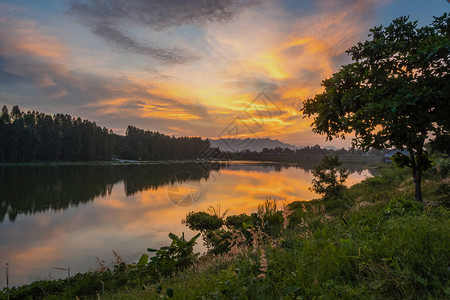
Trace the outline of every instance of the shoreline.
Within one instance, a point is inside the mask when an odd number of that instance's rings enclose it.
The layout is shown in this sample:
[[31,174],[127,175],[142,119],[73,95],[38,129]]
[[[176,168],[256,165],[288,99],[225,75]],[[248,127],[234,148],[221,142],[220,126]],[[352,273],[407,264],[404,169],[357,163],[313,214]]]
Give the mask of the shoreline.
[[[232,157],[228,160],[213,160],[215,159],[203,160],[192,159],[186,160],[165,160],[143,161],[128,160],[122,159],[117,159],[109,161],[48,161],[26,162],[16,162],[0,163],[0,167],[25,167],[23,166],[35,167],[50,166],[48,167],[63,166],[91,166],[112,165],[116,166],[131,165],[154,165],[188,163],[222,163],[245,162],[251,162],[293,164],[299,164],[306,161],[310,162],[313,161],[319,163],[320,161],[325,155],[320,154],[316,155],[310,154],[302,154],[298,155],[291,155],[287,156],[281,155],[262,155],[259,157]],[[345,164],[362,163],[374,164],[375,165],[382,162],[382,157],[374,156],[342,155],[338,156],[341,162]]]

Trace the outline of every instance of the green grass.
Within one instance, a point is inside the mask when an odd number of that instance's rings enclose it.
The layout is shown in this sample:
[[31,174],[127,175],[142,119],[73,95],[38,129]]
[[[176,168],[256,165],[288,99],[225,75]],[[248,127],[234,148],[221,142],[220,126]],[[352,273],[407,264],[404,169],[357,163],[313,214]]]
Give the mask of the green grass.
[[[160,277],[145,271],[128,271],[124,268],[102,273],[77,274],[71,281],[71,293],[85,299],[97,299],[97,295],[102,296],[100,281],[105,282],[105,299],[159,299],[163,298],[184,299],[450,299],[450,230],[450,222],[448,205],[448,178],[432,170],[428,172],[423,184],[425,205],[412,201],[414,191],[408,170],[396,169],[392,166],[380,167],[380,175],[367,179],[347,190],[344,203],[335,206],[316,201],[291,203],[292,214],[286,231],[277,238],[277,246],[267,243],[239,254],[224,258],[216,257],[201,257],[194,267],[171,277]],[[62,299],[68,296],[67,281],[61,280],[52,282],[39,281],[11,292],[11,299],[23,299],[29,296],[48,299]],[[267,270],[262,266],[267,260]],[[3,291],[0,299],[6,299]],[[322,204],[325,210],[323,215]]]

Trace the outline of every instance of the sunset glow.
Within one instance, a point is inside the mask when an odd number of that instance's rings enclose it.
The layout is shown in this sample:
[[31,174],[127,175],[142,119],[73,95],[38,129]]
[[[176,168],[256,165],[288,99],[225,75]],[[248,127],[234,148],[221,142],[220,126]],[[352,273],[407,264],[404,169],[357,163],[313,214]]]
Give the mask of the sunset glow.
[[[367,37],[370,27],[390,22],[393,17],[407,14],[425,24],[448,8],[446,1],[433,1],[425,5],[422,1],[379,0],[361,1],[272,1],[268,0],[246,1],[230,1],[224,8],[220,1],[208,4],[210,10],[203,10],[195,0],[187,7],[176,1],[165,8],[165,19],[159,18],[158,6],[151,1],[132,1],[126,10],[115,1],[111,1],[109,6],[98,1],[26,1],[11,1],[1,0],[0,5],[0,99],[1,105],[18,105],[25,110],[37,110],[48,114],[63,113],[86,118],[123,135],[127,125],[178,136],[184,135],[218,138],[225,127],[237,117],[247,123],[255,122],[255,116],[246,116],[245,109],[262,91],[276,104],[279,115],[262,118],[264,125],[245,132],[237,137],[268,137],[299,145],[325,144],[325,138],[312,133],[309,127],[310,121],[303,119],[300,111],[302,100],[313,96],[321,90],[320,83],[339,69],[341,65],[351,61],[344,51]],[[333,141],[335,146],[349,146],[348,141]],[[274,109],[260,104],[261,111]],[[225,12],[217,12],[219,5]]]

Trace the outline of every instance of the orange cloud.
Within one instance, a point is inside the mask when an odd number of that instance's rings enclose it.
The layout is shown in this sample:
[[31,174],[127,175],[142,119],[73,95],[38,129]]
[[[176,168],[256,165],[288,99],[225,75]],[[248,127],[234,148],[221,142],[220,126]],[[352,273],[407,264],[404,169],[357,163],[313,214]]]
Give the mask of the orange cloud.
[[[105,126],[117,128],[116,119],[128,119],[130,124],[139,118],[141,124],[148,120],[158,119],[158,130],[168,133],[181,134],[194,134],[216,138],[226,126],[236,118],[240,118],[243,123],[251,125],[253,116],[247,116],[244,110],[259,92],[264,91],[272,98],[282,113],[274,116],[259,118],[265,125],[241,136],[246,137],[256,134],[260,137],[278,138],[291,143],[299,144],[324,142],[324,138],[313,134],[309,127],[309,121],[301,118],[301,101],[321,91],[320,82],[334,72],[343,58],[344,51],[365,36],[370,23],[370,13],[374,1],[355,1],[351,2],[319,1],[311,12],[296,17],[277,1],[263,1],[260,5],[244,10],[227,23],[210,23],[198,29],[200,33],[190,40],[174,31],[170,36],[166,31],[155,32],[151,30],[143,41],[154,39],[164,45],[175,43],[198,54],[202,58],[192,63],[173,65],[153,64],[137,54],[124,51],[108,51],[107,45],[97,41],[94,49],[82,48],[74,40],[65,45],[59,39],[43,32],[45,28],[34,22],[7,17],[0,18],[0,33],[6,42],[0,44],[0,56],[16,57],[16,62],[6,64],[5,69],[10,73],[23,76],[32,74],[34,81],[39,88],[48,90],[45,95],[51,99],[69,99],[92,119],[102,118]],[[20,62],[20,56],[31,57],[47,62],[52,70],[52,74],[43,73]],[[82,72],[102,79],[94,82],[87,76],[79,76]],[[139,36],[143,28],[130,28],[130,32]],[[59,86],[61,79],[74,88]],[[83,39],[84,31],[76,39]],[[73,89],[77,89],[78,94],[73,95]]]
[[68,57],[68,48],[57,40],[55,37],[43,34],[37,27],[36,23],[32,21],[22,20],[15,18],[0,17],[0,33],[4,41],[3,42],[0,47],[0,54],[6,56],[18,55],[29,56],[36,56],[61,62]]

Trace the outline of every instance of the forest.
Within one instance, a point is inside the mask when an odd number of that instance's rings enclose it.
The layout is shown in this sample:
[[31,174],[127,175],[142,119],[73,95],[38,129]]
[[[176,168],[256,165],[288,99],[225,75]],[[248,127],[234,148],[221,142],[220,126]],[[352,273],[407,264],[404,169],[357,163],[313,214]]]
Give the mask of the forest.
[[[150,160],[174,160],[193,159],[197,157],[233,159],[264,160],[261,155],[269,155],[269,159],[274,159],[274,155],[300,155],[304,154],[319,155],[361,155],[364,151],[356,149],[325,149],[317,145],[294,150],[278,148],[270,149],[265,148],[260,153],[247,150],[239,153],[225,153],[216,148],[211,148],[209,140],[198,137],[176,137],[153,131],[145,130],[129,125],[124,136],[116,134],[108,128],[99,126],[94,122],[64,114],[50,115],[34,111],[22,112],[18,106],[13,106],[10,113],[7,107],[3,106],[0,118],[0,163],[21,162],[62,161],[108,161],[114,158],[120,159],[149,161]],[[373,156],[381,156],[383,152],[372,148],[367,154]]]
[[135,160],[193,159],[201,150],[209,148],[209,141],[198,137],[177,137],[165,135],[158,132],[146,131],[132,126],[128,126],[125,137],[115,134],[110,130],[95,123],[65,114],[50,115],[34,111],[22,112],[18,106],[13,106],[10,113],[7,107],[3,106],[0,118],[0,162],[68,161],[108,161],[114,157]]

